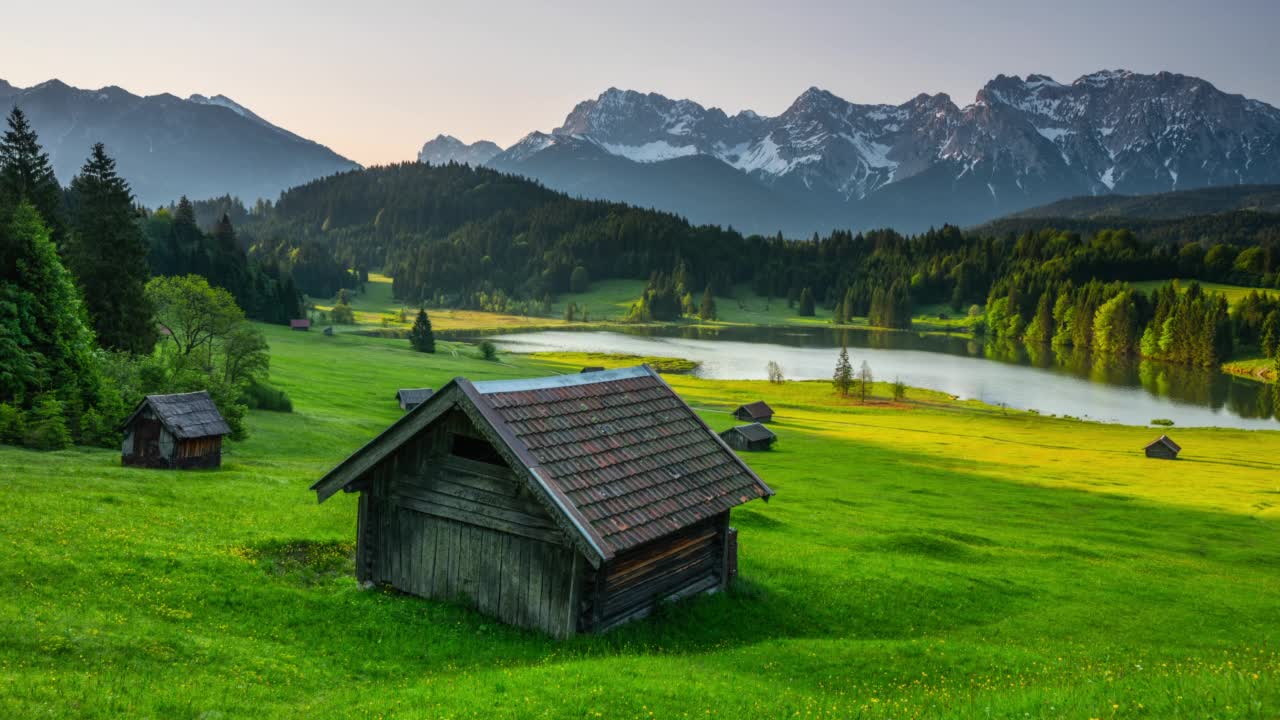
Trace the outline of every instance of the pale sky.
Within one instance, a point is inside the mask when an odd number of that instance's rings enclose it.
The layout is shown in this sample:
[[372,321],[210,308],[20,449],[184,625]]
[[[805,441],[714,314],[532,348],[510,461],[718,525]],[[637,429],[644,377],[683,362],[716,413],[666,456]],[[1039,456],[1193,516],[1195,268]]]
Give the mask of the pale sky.
[[1221,88],[1280,106],[1280,0],[968,0],[835,1],[531,2],[510,1],[422,2],[384,0],[291,2],[224,0],[213,2],[61,0],[5,4],[0,32],[0,77],[23,88],[54,77],[84,89],[116,84],[137,94],[225,94],[271,121],[366,165],[412,159],[423,142],[439,133],[509,145],[533,129],[547,131],[559,124],[575,104],[613,86],[691,99],[733,113],[747,107],[767,116],[779,113],[806,88],[816,85],[854,102],[901,102],[921,92],[947,92],[962,106],[994,75],[1044,73],[1064,82],[1105,67],[1147,72],[1167,70],[1203,77]]

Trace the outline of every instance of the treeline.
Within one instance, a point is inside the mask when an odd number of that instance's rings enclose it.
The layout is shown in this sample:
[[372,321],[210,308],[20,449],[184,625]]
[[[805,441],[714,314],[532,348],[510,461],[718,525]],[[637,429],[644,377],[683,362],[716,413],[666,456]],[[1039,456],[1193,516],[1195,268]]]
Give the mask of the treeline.
[[[148,264],[151,249],[130,189],[102,144],[94,144],[84,165],[64,191],[55,177],[49,159],[20,109],[13,109],[0,142],[0,441],[42,449],[59,449],[73,443],[113,445],[119,441],[117,426],[144,394],[208,389],[238,438],[243,435],[242,415],[246,406],[268,404],[280,409],[288,401],[265,385],[268,357],[262,334],[248,323],[228,291],[210,287],[202,276],[152,278]],[[174,245],[176,262],[192,262],[188,246]],[[215,276],[225,270],[216,257],[208,271]]]
[[[623,277],[648,281],[632,317],[658,320],[701,314],[701,295],[729,295],[740,284],[767,298],[783,298],[802,315],[825,307],[838,322],[863,316],[876,326],[909,327],[915,306],[944,304],[962,313],[1007,296],[1008,301],[988,318],[995,334],[1005,337],[1065,338],[1082,347],[1094,347],[1094,314],[1120,291],[1116,282],[1181,278],[1280,288],[1280,224],[1264,214],[1232,213],[1164,224],[1154,240],[1126,229],[1077,232],[1040,229],[1019,234],[967,233],[949,225],[910,237],[888,230],[857,233],[841,230],[803,240],[741,235],[731,228],[692,225],[675,215],[613,203],[573,199],[532,182],[479,167],[409,163],[338,174],[286,192],[277,203],[250,210],[240,236],[261,256],[293,259],[293,275],[305,292],[319,295],[356,284],[372,267],[392,274],[395,294],[402,302],[545,315],[557,294],[583,290],[593,281]],[[1107,308],[1108,353],[1137,348],[1160,303],[1136,296],[1118,301]],[[1060,321],[1045,329],[1064,291],[1081,322],[1064,332]],[[329,272],[303,282],[298,259]],[[1205,357],[1204,351],[1165,350],[1174,357]],[[1211,352],[1221,358],[1225,340]],[[1037,313],[1047,291],[1047,309]]]
[[[208,232],[202,231],[195,205],[184,196],[176,205],[145,214],[141,222],[148,247],[147,260],[151,274],[161,276],[199,275],[207,279],[211,285],[226,289],[250,318],[277,324],[287,324],[290,319],[305,317],[303,298],[290,271],[282,271],[280,263],[273,259],[262,260],[250,259],[239,239],[231,219],[231,211],[227,210],[211,225]],[[226,198],[226,205],[233,209],[239,202]]]

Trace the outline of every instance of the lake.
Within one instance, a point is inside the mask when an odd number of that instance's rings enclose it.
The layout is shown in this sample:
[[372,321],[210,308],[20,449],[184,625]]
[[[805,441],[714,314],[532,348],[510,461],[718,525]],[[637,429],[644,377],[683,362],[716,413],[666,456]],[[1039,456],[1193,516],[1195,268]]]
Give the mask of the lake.
[[879,382],[900,379],[909,386],[927,388],[995,405],[1106,422],[1145,426],[1154,418],[1172,419],[1177,427],[1215,426],[1248,429],[1279,430],[1276,387],[1215,371],[1154,363],[1091,357],[1088,353],[1026,347],[1020,343],[991,343],[950,335],[802,327],[730,327],[724,328],[667,327],[630,329],[619,332],[581,331],[545,331],[505,334],[489,338],[502,349],[520,353],[547,351],[598,352],[677,357],[701,362],[697,375],[717,379],[766,379],[766,363],[778,362],[788,380],[831,379],[841,342],[846,342],[855,371],[865,359]]

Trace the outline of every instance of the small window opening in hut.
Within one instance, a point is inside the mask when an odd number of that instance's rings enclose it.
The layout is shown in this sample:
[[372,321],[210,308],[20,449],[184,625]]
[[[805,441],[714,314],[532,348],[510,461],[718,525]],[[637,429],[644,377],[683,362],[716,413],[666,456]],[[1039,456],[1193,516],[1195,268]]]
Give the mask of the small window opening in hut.
[[505,462],[497,451],[487,442],[478,438],[453,433],[451,437],[451,453],[456,456],[475,461],[496,465],[505,466]]

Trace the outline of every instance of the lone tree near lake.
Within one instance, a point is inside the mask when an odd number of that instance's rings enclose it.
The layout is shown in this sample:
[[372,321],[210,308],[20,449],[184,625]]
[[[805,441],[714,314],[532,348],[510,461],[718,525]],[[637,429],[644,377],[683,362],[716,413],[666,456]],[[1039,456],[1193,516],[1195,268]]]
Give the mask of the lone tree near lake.
[[785,380],[782,368],[776,361],[769,361],[766,366],[768,381],[774,384],[783,384]]
[[427,353],[434,353],[436,348],[431,322],[425,309],[420,308],[409,336],[410,343],[415,351]]
[[833,378],[833,384],[836,390],[840,393],[841,397],[847,398],[853,383],[853,370],[847,352],[847,347],[842,347],[838,359]]
[[861,364],[857,377],[860,402],[865,403],[871,390],[873,382],[873,378],[872,371],[868,362],[864,360]]

